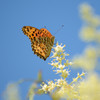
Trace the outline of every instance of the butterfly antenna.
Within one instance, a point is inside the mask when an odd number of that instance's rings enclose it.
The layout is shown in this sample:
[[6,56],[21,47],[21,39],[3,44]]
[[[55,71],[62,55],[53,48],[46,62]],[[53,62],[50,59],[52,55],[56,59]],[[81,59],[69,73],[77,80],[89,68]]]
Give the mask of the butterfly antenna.
[[[65,25],[61,25],[61,27],[57,30],[55,34],[59,32],[64,26]],[[54,45],[56,45],[57,41],[55,37]]]
[[45,26],[43,27],[47,29],[47,27]]
[[61,25],[61,26],[55,33],[55,34],[59,32],[64,26],[65,25]]

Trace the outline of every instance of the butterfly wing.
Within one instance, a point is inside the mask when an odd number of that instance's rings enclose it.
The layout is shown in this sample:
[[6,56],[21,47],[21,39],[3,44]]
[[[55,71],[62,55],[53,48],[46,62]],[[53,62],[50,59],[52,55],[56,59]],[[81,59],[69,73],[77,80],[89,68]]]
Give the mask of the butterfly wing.
[[35,39],[33,38],[39,37],[39,29],[38,29],[34,27],[28,26],[24,26],[22,29],[22,30],[24,33],[24,34],[28,36],[31,41]]
[[35,54],[41,58],[45,60],[47,59],[47,56],[48,58],[51,52],[52,47],[54,43],[54,39],[55,37],[51,35],[51,34],[48,30],[44,28],[40,29],[40,30],[34,27],[28,26],[24,26],[22,29],[24,33],[24,34],[28,36],[31,42],[31,46],[33,51],[34,51],[34,55]]

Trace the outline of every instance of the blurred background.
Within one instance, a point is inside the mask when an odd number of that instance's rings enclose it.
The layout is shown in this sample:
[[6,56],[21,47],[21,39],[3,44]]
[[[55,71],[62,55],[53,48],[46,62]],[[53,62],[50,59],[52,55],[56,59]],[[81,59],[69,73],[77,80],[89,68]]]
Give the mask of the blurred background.
[[[79,35],[78,35],[83,24],[82,20],[81,20],[79,12],[79,5],[85,2],[92,6],[94,9],[96,14],[100,15],[100,1],[98,0],[48,0],[0,0],[0,80],[0,100],[1,100],[1,96],[6,87],[9,83],[15,82],[21,79],[36,79],[39,71],[40,70],[42,71],[43,79],[46,80],[51,80],[59,78],[59,76],[54,73],[51,66],[48,63],[52,62],[49,56],[46,61],[45,61],[41,59],[35,55],[34,54],[31,47],[31,43],[27,36],[26,37],[22,31],[22,27],[25,26],[32,26],[38,28],[38,29],[46,27],[55,37],[58,42],[66,45],[65,50],[65,51],[71,55],[68,58],[69,60],[76,54],[82,53],[83,50],[87,44],[80,40]],[[26,97],[31,82],[26,82],[20,85],[20,93],[22,100],[24,100]],[[72,81],[72,76],[75,75],[76,77],[76,73],[82,70],[77,70],[73,69],[69,77],[68,78],[68,82]],[[45,99],[47,100],[51,100],[48,95],[43,95],[41,96],[35,96],[35,100]],[[64,25],[64,26],[56,35],[55,32],[62,26],[60,25]],[[51,53],[50,57],[53,54]]]

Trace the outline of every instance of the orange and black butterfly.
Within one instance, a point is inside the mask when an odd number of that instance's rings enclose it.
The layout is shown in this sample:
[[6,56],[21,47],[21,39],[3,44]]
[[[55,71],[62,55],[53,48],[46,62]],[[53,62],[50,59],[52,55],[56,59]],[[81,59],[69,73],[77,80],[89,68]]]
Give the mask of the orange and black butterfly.
[[30,26],[24,26],[22,29],[22,30],[24,33],[24,34],[28,36],[31,42],[31,46],[33,51],[34,51],[34,55],[35,54],[41,58],[45,60],[47,59],[47,56],[48,58],[51,52],[51,50],[54,44],[54,41],[55,37],[53,36],[52,35],[48,30],[44,28],[38,29],[34,27]]

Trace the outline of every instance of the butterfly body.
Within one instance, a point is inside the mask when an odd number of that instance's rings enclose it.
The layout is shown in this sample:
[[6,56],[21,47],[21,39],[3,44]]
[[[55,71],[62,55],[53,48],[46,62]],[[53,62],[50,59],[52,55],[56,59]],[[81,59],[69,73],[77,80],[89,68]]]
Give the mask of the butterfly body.
[[55,37],[53,36],[52,35],[48,30],[44,28],[38,29],[34,27],[30,26],[24,26],[22,29],[22,30],[24,33],[24,34],[28,36],[31,42],[31,46],[33,51],[34,51],[34,55],[35,54],[41,58],[45,60],[47,59],[47,56],[48,58],[51,52],[51,50],[53,46]]

